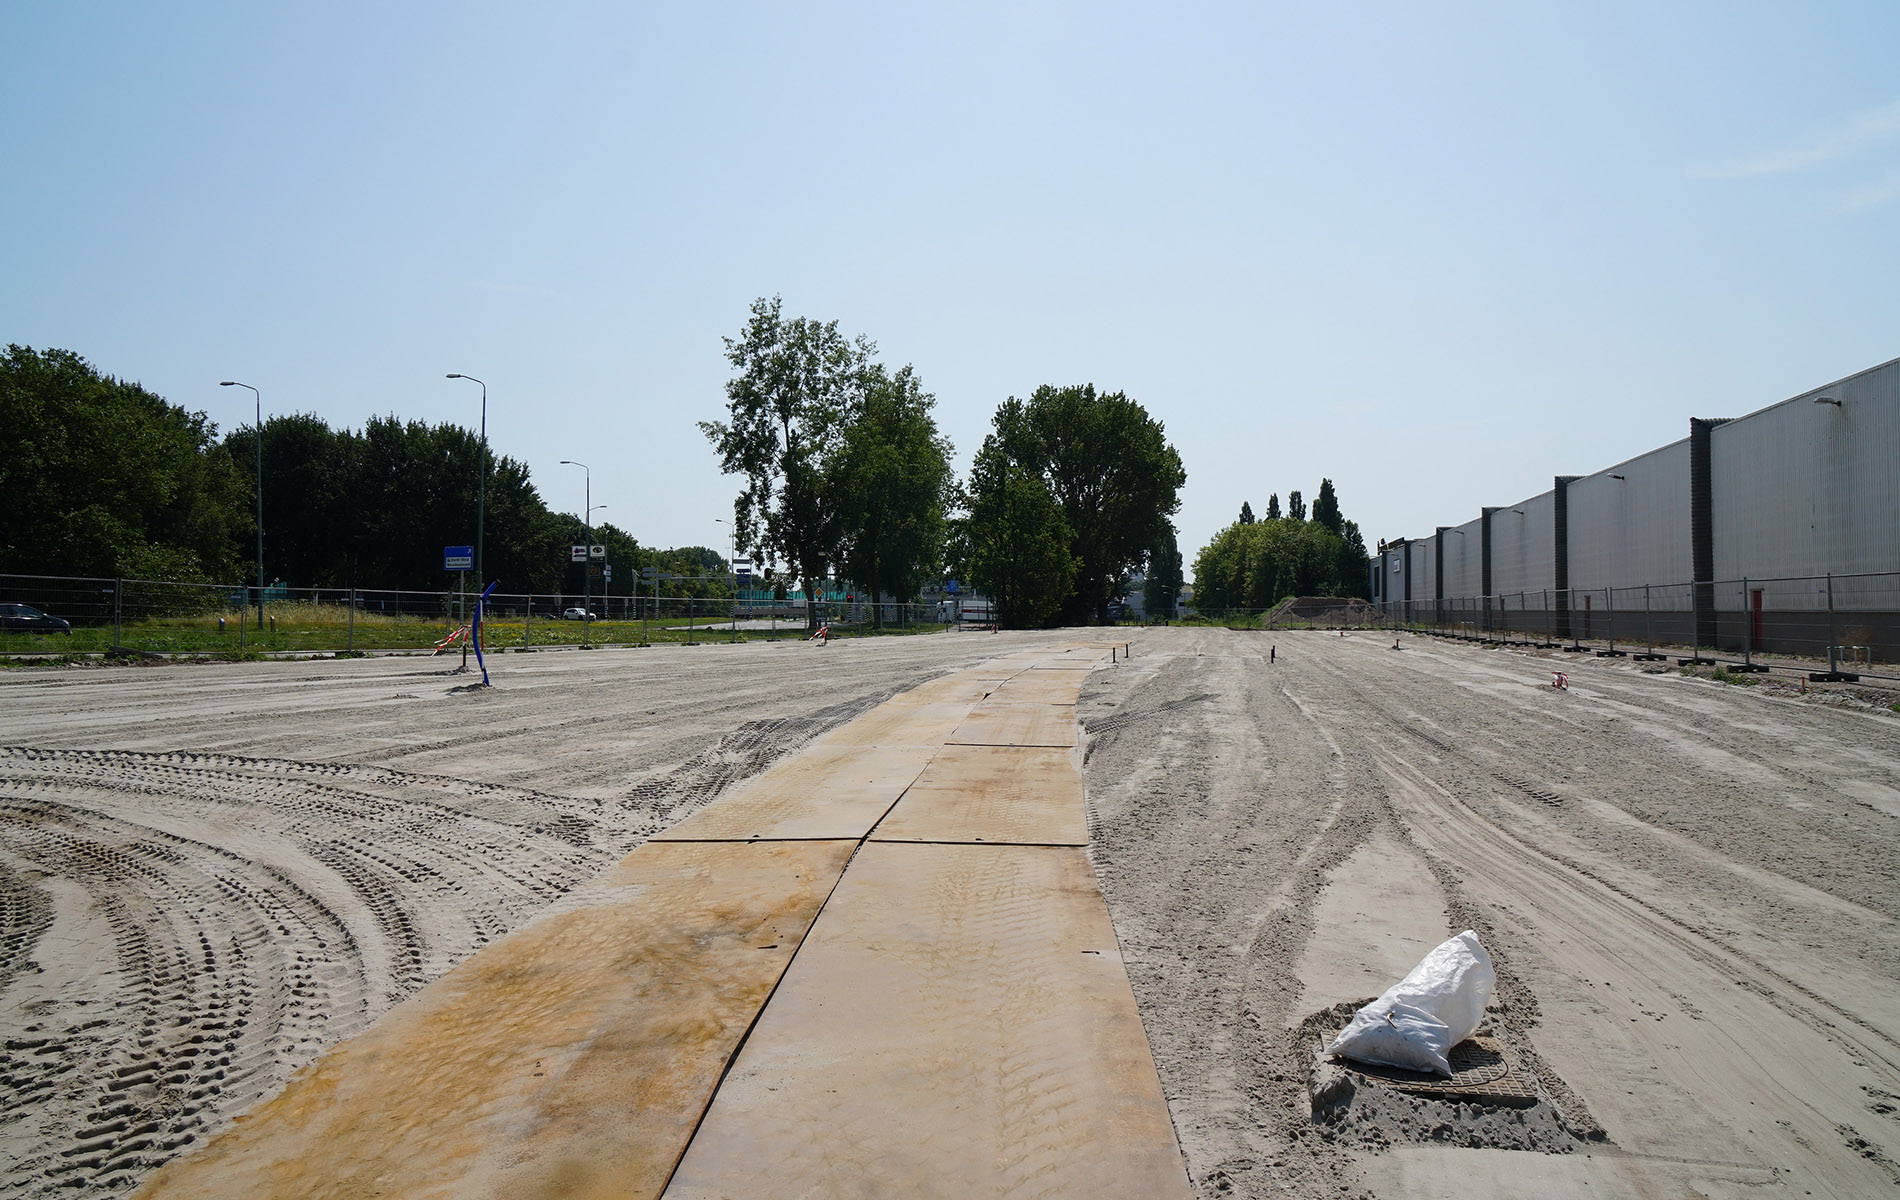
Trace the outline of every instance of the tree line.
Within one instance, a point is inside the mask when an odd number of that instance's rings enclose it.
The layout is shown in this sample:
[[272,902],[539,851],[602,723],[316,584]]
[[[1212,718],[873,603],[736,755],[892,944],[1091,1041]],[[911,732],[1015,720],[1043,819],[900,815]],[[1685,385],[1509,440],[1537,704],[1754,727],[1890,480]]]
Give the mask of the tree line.
[[1314,595],[1368,597],[1369,589],[1366,548],[1358,524],[1343,517],[1331,479],[1322,480],[1310,514],[1300,491],[1290,491],[1283,516],[1278,493],[1270,495],[1264,519],[1257,520],[1249,502],[1244,502],[1237,520],[1214,536],[1195,559],[1195,606],[1205,611],[1268,609],[1288,597]]
[[[1044,385],[998,405],[967,480],[957,479],[931,396],[913,367],[879,363],[874,342],[841,334],[837,323],[787,315],[776,297],[754,301],[742,331],[723,342],[730,368],[723,419],[700,424],[725,472],[742,478],[734,509],[736,541],[779,595],[841,584],[872,599],[905,601],[950,578],[990,598],[1003,624],[1027,628],[1104,621],[1136,572],[1144,572],[1150,610],[1168,610],[1185,582],[1173,521],[1187,473],[1162,424],[1126,394],[1089,385]],[[0,416],[15,448],[0,459],[0,494],[9,497],[9,519],[0,540],[0,573],[88,575],[225,583],[254,581],[256,456],[262,454],[265,527],[263,581],[306,586],[440,590],[443,546],[471,543],[478,490],[485,487],[484,573],[506,593],[580,593],[582,567],[569,563],[568,547],[585,537],[579,516],[548,509],[521,461],[483,451],[478,435],[460,426],[372,416],[360,429],[333,428],[314,414],[280,415],[219,437],[212,423],[134,384],[105,376],[71,351],[10,346],[0,365]],[[1197,602],[1201,607],[1267,607],[1289,594],[1365,594],[1365,547],[1356,525],[1341,516],[1330,480],[1322,481],[1310,521],[1298,491],[1282,514],[1277,493],[1258,522],[1249,506],[1194,559]],[[613,591],[625,594],[638,567],[716,578],[668,586],[673,595],[727,595],[724,558],[705,546],[659,551],[608,522],[591,531],[624,574]]]
[[[0,573],[95,576],[225,584],[255,582],[256,486],[261,452],[264,501],[263,580],[297,587],[443,589],[442,548],[473,543],[478,490],[484,485],[481,438],[461,426],[372,416],[360,430],[335,429],[313,414],[278,415],[220,437],[202,412],[189,412],[138,385],[104,375],[74,352],[10,345],[0,364],[0,425],[9,431],[10,452],[0,456],[0,494],[10,498],[0,545]],[[583,566],[570,563],[569,547],[585,540],[580,517],[547,508],[522,462],[491,450],[486,465],[484,567],[502,593],[581,593]],[[708,579],[668,585],[672,595],[727,595],[724,556],[703,546],[662,551],[644,546],[609,522],[592,528],[592,537],[626,573],[613,590],[623,595],[640,567]]]
[[768,566],[808,582],[846,578],[878,598],[912,598],[926,583],[952,577],[989,596],[1005,625],[1025,627],[1106,619],[1109,603],[1156,546],[1173,543],[1171,522],[1186,474],[1160,423],[1123,393],[1098,393],[1093,385],[1037,387],[1026,401],[1011,396],[999,406],[966,484],[957,480],[949,460],[954,448],[935,426],[934,401],[910,365],[894,371],[875,360],[875,343],[840,333],[837,323],[785,316],[779,297],[755,300],[743,331],[724,342],[731,367],[725,419],[701,423],[724,472],[744,478],[733,510],[740,543]]

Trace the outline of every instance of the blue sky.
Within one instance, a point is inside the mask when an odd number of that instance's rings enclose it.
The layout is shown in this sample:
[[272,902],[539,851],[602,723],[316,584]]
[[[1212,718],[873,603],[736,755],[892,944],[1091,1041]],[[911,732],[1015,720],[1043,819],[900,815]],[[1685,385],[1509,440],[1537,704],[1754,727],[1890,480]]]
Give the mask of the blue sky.
[[1177,522],[1188,558],[1241,507],[1330,478],[1369,539],[1419,535],[1684,435],[1689,416],[1738,415],[1900,354],[1900,4],[1328,5],[544,5],[12,5],[0,41],[0,106],[8,148],[0,174],[0,340],[72,350],[230,428],[251,420],[250,393],[216,386],[233,377],[262,388],[266,413],[311,412],[350,427],[377,413],[476,424],[478,391],[449,370],[487,380],[491,444],[528,464],[552,507],[579,509],[585,459],[603,516],[651,545],[719,544],[735,491],[694,424],[721,415],[723,348],[758,295],[872,338],[890,365],[915,364],[965,467],[999,401],[1049,382],[1125,390],[1164,423],[1190,474]]

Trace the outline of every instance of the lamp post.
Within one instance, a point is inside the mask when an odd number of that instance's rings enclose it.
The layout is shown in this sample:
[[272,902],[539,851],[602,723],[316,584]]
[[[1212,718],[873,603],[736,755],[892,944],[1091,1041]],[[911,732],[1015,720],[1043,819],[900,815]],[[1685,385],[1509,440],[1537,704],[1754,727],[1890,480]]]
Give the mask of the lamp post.
[[591,513],[595,507],[591,503],[591,470],[587,464],[574,460],[560,460],[560,465],[577,465],[582,467],[584,472],[584,503],[585,507],[584,524],[584,538],[587,544],[587,552],[583,560],[583,645],[588,644],[588,636],[591,626],[591,615],[589,611],[591,592],[590,582],[591,560]]
[[478,524],[474,563],[478,589],[485,589],[488,582],[485,578],[483,552],[485,505],[485,482],[488,469],[488,449],[485,430],[486,398],[486,385],[482,380],[459,373],[447,373],[446,379],[466,379],[478,383],[481,388],[481,430],[480,435],[482,456],[478,489]]
[[253,386],[235,381],[221,381],[220,386],[239,386],[253,391],[256,408],[256,518],[257,531],[256,544],[256,556],[257,586],[256,601],[258,626],[261,637],[264,621],[263,607],[264,581],[263,556],[263,528],[261,450],[262,429],[261,418],[261,393]]
[[732,640],[736,643],[736,620],[738,609],[738,595],[736,569],[736,526],[732,522],[722,518],[714,518],[715,522],[727,526],[729,535],[729,547],[728,572],[732,595],[731,602],[731,626]]

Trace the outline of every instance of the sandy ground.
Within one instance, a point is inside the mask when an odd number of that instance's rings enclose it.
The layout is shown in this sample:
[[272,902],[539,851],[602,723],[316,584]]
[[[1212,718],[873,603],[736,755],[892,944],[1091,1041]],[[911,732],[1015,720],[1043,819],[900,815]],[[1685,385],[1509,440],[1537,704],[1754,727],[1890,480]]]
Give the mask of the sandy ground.
[[511,931],[722,790],[900,690],[1047,636],[959,633],[808,645],[794,643],[506,654],[492,659],[497,688],[467,692],[450,659],[411,658],[18,672],[0,678],[0,1190],[7,1197],[122,1194],[153,1168],[278,1088],[293,1072],[495,938]]
[[[1900,1190],[1900,720],[1882,710],[1642,671],[1641,665],[1426,641],[1394,652],[1390,636],[1173,630],[1143,635],[1132,661],[1094,675],[1082,694],[1094,854],[1194,1181],[1204,1196],[1873,1196]],[[1339,1004],[1375,996],[1439,940],[1466,927],[1478,930],[1500,967],[1490,1027],[1540,1093],[1528,1111],[1419,1100],[1364,1082],[1314,1110],[1315,1051]],[[1552,666],[1571,672],[1570,692],[1549,687]]]
[[[1210,1196],[1866,1196],[1900,1190],[1900,717],[1571,656],[1572,691],[1557,693],[1535,654],[1353,635],[1166,630],[1137,634],[1134,660],[1093,673],[1082,697],[1092,848],[1194,1183]],[[727,787],[901,689],[1050,636],[962,634],[841,642],[501,655],[493,692],[464,692],[439,658],[73,670],[0,675],[0,1195],[114,1194],[279,1086],[291,1072]],[[1332,1076],[1318,1117],[1311,1102],[1315,1046],[1344,1003],[1374,996],[1445,935],[1474,927],[1496,956],[1502,983],[1489,1026],[1539,1092],[1530,1110],[1443,1104]]]

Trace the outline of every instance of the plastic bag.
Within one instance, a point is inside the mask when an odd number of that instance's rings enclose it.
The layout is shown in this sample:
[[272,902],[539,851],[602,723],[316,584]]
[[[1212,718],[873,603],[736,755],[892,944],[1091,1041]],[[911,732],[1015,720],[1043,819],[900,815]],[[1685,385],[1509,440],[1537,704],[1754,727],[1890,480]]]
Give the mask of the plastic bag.
[[1451,1071],[1447,1055],[1450,1048],[1472,1035],[1480,1025],[1496,982],[1492,960],[1473,931],[1467,930],[1435,948],[1401,980],[1376,1000],[1362,1008],[1327,1048],[1329,1053],[1359,1060],[1450,1077]]

